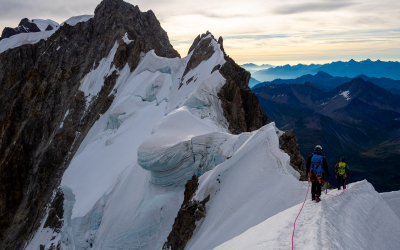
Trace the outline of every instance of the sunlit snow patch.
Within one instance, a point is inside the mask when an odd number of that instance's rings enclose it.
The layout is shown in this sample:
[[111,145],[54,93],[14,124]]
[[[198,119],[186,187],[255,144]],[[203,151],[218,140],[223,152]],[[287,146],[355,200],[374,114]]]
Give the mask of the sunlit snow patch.
[[345,91],[344,91],[339,94],[340,95],[341,95],[348,100],[350,100],[351,99],[349,90]]

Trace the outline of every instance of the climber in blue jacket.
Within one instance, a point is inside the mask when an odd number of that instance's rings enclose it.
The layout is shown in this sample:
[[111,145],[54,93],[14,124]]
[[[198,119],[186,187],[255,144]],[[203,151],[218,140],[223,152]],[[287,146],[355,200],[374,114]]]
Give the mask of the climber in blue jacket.
[[319,145],[317,145],[314,151],[308,158],[306,166],[307,167],[306,171],[308,180],[312,182],[312,186],[311,190],[312,198],[313,202],[314,200],[318,203],[321,199],[320,197],[321,195],[321,191],[322,183],[324,179],[325,175],[329,179],[330,178],[330,174],[328,169],[328,165],[326,160],[322,153],[322,147]]

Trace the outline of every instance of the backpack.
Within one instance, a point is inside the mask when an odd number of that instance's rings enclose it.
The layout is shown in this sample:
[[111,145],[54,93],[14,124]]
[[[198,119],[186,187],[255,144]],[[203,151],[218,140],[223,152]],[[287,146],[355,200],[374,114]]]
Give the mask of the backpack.
[[323,157],[320,155],[315,154],[315,155],[312,156],[311,161],[310,171],[312,176],[316,176],[321,177],[324,171],[322,167],[323,163]]
[[346,163],[344,162],[339,162],[338,167],[337,174],[341,176],[345,175],[345,173]]

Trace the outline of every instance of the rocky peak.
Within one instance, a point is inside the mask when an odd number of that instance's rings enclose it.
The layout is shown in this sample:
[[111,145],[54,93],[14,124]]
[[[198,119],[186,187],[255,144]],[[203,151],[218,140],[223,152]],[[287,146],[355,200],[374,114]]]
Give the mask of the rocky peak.
[[18,27],[21,31],[23,33],[35,32],[39,32],[41,31],[37,26],[36,24],[31,21],[27,18],[23,18],[25,19],[22,19],[18,26]]
[[314,75],[315,78],[326,81],[330,79],[331,79],[335,78],[331,75],[323,71],[318,71],[318,73]]
[[6,27],[3,29],[2,34],[0,38],[0,40],[11,37],[11,36],[22,33],[39,32],[41,31],[37,26],[36,24],[32,22],[27,18],[23,18],[20,22],[18,26],[19,27],[14,28]]
[[[251,75],[250,73],[235,63],[235,61],[226,54],[223,45],[223,38],[219,37],[218,42],[208,30],[207,32],[197,36],[189,50],[189,54],[193,53],[188,63],[183,76],[192,69],[198,66],[201,62],[206,61],[214,54],[215,50],[211,43],[212,40],[218,43],[222,52],[223,52],[225,63],[222,65],[216,65],[212,71],[219,70],[220,74],[226,79],[226,83],[221,89],[218,95],[222,103],[225,118],[227,119],[229,126],[229,130],[233,133],[245,132],[257,129],[270,122],[259,106],[258,99],[248,86]],[[181,82],[181,86],[185,83]]]
[[138,6],[134,6],[121,0],[104,0],[96,7],[95,11],[94,20],[98,34],[102,36],[124,36],[126,32],[130,40],[136,41],[140,46],[141,51],[146,52],[154,48],[156,54],[160,56],[169,58],[180,57],[179,53],[175,51],[170,43],[166,32],[162,28],[159,22],[152,11],[142,12],[140,11]]
[[[211,33],[208,30],[207,33],[200,35],[197,36],[189,50],[188,54],[192,53],[192,54],[188,63],[182,76],[182,80],[183,80],[187,73],[191,70],[197,67],[201,62],[206,61],[211,58],[215,51],[214,48],[211,44],[211,39],[215,40]],[[185,84],[188,84],[193,79],[188,79]],[[181,82],[180,87],[185,83]]]
[[226,84],[222,88],[219,94],[220,99],[221,99],[225,117],[226,117],[229,123],[229,130],[233,133],[251,131],[253,131],[270,122],[260,107],[258,99],[248,86],[251,74],[243,68],[236,64],[234,60],[227,55],[223,47],[223,40],[221,36],[218,41],[224,54],[224,56],[226,63],[219,68],[219,71],[226,80]]

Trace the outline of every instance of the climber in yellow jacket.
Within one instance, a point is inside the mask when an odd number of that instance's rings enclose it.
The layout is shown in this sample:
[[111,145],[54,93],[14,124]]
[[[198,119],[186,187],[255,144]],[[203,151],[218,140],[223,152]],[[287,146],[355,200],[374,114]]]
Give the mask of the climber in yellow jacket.
[[349,170],[348,166],[345,162],[345,158],[341,156],[341,160],[335,166],[335,170],[337,181],[338,190],[340,190],[341,184],[342,179],[343,181],[343,189],[346,189],[346,178],[349,174]]

